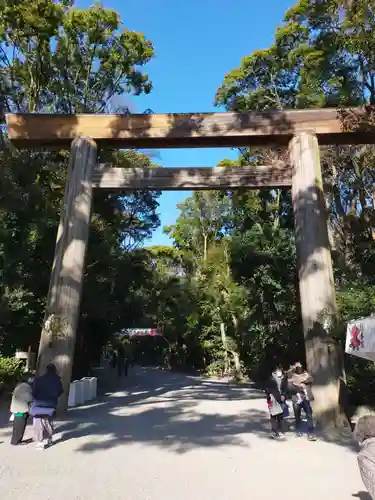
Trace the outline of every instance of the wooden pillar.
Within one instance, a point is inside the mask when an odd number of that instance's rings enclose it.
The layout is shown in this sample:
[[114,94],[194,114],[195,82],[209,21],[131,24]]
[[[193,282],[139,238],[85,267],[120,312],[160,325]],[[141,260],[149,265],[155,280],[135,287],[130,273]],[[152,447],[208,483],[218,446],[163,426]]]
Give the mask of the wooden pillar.
[[67,406],[69,385],[70,385],[76,338],[76,331],[79,318],[80,304],[85,258],[89,234],[92,200],[92,173],[97,160],[97,145],[91,138],[81,137],[73,140],[63,203],[52,271],[44,324],[40,341],[38,357],[38,374],[43,373],[47,364],[53,361],[63,381],[64,393],[60,401],[60,409],[65,410]]
[[339,403],[340,386],[342,375],[340,348],[330,336],[329,327],[337,311],[336,307],[334,281],[327,225],[327,213],[323,190],[322,176],[318,141],[315,135],[309,132],[301,132],[291,140],[289,149],[291,163],[293,167],[292,192],[295,221],[295,231],[297,251],[299,284],[302,318],[305,343],[307,368],[314,379],[313,391],[315,399],[313,403],[315,418],[323,425],[342,425],[344,421]]

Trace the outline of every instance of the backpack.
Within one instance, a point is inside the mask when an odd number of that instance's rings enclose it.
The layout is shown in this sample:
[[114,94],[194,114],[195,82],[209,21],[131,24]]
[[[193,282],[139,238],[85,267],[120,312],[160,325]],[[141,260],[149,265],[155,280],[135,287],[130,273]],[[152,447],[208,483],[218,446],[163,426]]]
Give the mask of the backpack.
[[269,411],[271,417],[274,416],[276,416],[284,413],[284,409],[283,408],[280,404],[271,393],[270,395],[267,402]]

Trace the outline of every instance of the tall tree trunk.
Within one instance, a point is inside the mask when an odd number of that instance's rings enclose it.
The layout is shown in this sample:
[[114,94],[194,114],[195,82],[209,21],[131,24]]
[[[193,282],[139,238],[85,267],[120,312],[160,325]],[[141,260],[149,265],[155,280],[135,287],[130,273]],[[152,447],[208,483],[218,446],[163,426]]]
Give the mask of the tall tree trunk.
[[220,325],[221,338],[224,351],[224,367],[225,365],[224,371],[225,376],[229,371],[228,353],[227,346],[227,340],[226,335],[225,326],[224,322],[221,322]]
[[95,142],[89,138],[75,138],[72,144],[71,155],[60,223],[58,233],[47,304],[45,321],[40,339],[37,371],[41,374],[45,369],[47,364],[51,362],[55,364],[63,382],[64,392],[60,400],[59,409],[64,411],[67,407],[72,371],[80,306],[84,268],[91,216],[92,196],[92,172],[97,160],[97,147]]
[[237,378],[241,378],[242,376],[240,360],[240,357],[238,353],[234,351],[231,351],[231,355],[232,353],[235,369],[235,373]]
[[316,136],[308,132],[295,135],[290,144],[290,159],[294,168],[292,192],[294,209],[300,297],[306,353],[307,367],[314,379],[314,412],[317,419],[321,424],[338,426],[345,425],[345,417],[340,405],[340,389],[343,384],[340,348],[330,334],[330,327],[337,314],[333,273],[327,228],[327,215],[323,189],[318,140]]
[[205,262],[207,261],[208,243],[208,238],[207,234],[203,234],[204,242],[203,260]]

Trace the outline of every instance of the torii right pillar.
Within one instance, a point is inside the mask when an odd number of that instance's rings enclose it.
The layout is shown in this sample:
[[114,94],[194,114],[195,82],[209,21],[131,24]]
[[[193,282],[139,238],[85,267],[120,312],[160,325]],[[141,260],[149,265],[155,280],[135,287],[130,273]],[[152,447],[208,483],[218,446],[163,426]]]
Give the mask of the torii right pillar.
[[329,328],[337,313],[332,264],[327,225],[327,212],[323,189],[318,140],[314,133],[302,132],[293,137],[289,146],[290,159],[293,169],[292,193],[295,223],[295,229],[301,309],[306,352],[307,368],[314,380],[313,389],[314,399],[313,404],[314,418],[320,426],[344,427],[347,423],[340,405],[340,390],[343,380],[342,357],[339,346],[332,337]]

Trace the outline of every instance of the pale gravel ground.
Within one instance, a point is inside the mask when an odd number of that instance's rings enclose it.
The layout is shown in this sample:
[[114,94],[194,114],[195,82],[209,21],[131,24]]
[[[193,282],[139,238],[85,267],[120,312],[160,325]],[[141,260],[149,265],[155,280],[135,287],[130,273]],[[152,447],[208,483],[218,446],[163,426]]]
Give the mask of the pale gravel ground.
[[9,446],[9,426],[0,426],[0,500],[178,500],[340,500],[367,499],[357,470],[356,455],[344,438],[337,440],[322,437],[316,444],[289,434],[287,442],[275,442],[269,439],[267,410],[263,396],[248,387],[228,386],[222,383],[138,368],[124,383],[124,389],[89,407],[71,410],[68,421],[58,423],[57,436],[63,440],[46,451],[36,451],[32,445],[18,448]]

